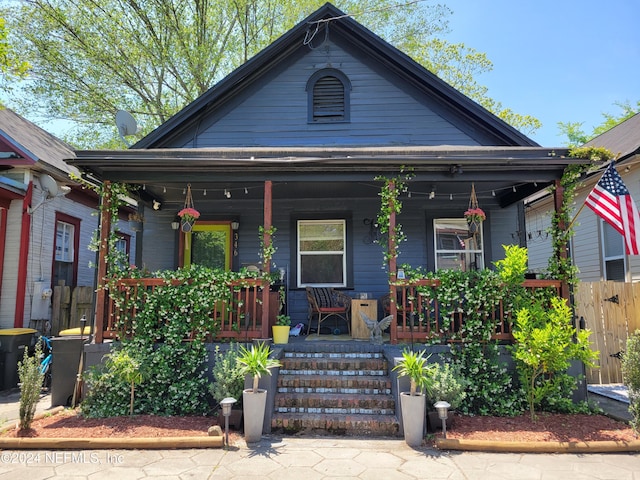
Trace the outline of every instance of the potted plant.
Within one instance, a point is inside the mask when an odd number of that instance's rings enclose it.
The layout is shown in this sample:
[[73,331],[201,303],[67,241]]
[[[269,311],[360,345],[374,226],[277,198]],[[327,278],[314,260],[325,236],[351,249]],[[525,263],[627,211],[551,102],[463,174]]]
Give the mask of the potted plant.
[[425,411],[426,399],[424,391],[428,391],[430,384],[430,368],[427,363],[429,356],[425,356],[425,351],[423,350],[416,352],[409,350],[403,350],[402,357],[393,369],[398,372],[398,376],[405,376],[409,377],[410,383],[410,392],[400,392],[400,397],[404,435],[406,443],[410,446],[420,446],[423,440],[425,423]]
[[261,439],[263,427],[267,395],[267,390],[258,388],[260,377],[265,374],[271,375],[270,369],[280,366],[280,362],[276,359],[270,357],[272,352],[271,347],[263,343],[252,344],[250,350],[241,344],[239,354],[236,360],[240,367],[241,374],[252,377],[252,388],[243,390],[243,400],[244,426],[245,442],[250,443],[257,442]]
[[[237,358],[239,355],[239,347],[237,343],[231,343],[228,350],[222,352],[219,346],[216,346],[214,356],[214,364],[212,370],[213,383],[210,386],[210,391],[218,407],[223,399],[231,397],[237,400],[232,409],[229,424],[239,430],[241,426],[242,414],[242,397],[244,386],[244,376],[237,362]],[[219,420],[223,422],[224,420],[220,414]]]
[[[430,370],[431,379],[427,393],[429,402],[429,406],[427,414],[428,425],[429,431],[434,431],[441,427],[441,421],[433,405],[440,400],[449,403],[451,410],[455,410],[459,407],[466,396],[466,383],[458,373],[454,367],[447,363],[442,364],[438,363],[434,363]],[[449,415],[446,421],[448,428],[451,424],[452,415]]]
[[291,321],[290,317],[287,315],[281,314],[277,316],[276,323],[272,328],[273,332],[273,340],[275,344],[284,344],[288,343]]

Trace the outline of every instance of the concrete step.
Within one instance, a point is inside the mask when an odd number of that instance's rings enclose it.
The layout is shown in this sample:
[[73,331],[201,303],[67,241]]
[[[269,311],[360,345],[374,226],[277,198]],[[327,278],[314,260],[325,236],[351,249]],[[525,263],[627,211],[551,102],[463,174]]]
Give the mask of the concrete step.
[[399,425],[395,415],[335,414],[284,413],[275,413],[272,418],[272,431],[281,431],[285,433],[313,434],[322,432],[338,435],[357,435],[383,437],[397,437],[399,433]]
[[290,374],[303,375],[387,375],[388,369],[386,360],[381,358],[376,359],[372,358],[342,358],[338,357],[332,358],[323,357],[315,358],[288,358],[286,357],[281,360],[280,375],[286,375]]

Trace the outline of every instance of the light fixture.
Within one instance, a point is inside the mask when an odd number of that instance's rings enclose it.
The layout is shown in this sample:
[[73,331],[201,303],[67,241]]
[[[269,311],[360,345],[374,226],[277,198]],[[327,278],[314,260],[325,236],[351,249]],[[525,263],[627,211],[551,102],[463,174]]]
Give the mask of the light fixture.
[[206,196],[207,195],[207,191],[205,188],[203,191],[203,196]]
[[178,221],[175,221],[171,222],[171,228],[174,230],[178,230],[180,226],[180,223]]
[[432,185],[431,190],[429,194],[429,199],[431,200],[435,198],[435,185]]
[[492,190],[492,196],[495,197],[496,195],[495,190]]
[[449,197],[452,202],[453,199],[453,195],[451,194],[450,193],[450,197]]
[[248,190],[245,186],[244,191],[245,192],[243,193],[248,194]]
[[515,194],[517,190],[516,191],[516,186],[514,186],[516,185],[512,186],[512,190]]
[[228,199],[232,197],[231,193],[228,189],[224,189],[224,196]]
[[157,211],[161,209],[161,202],[158,201],[154,199],[152,203],[153,205],[153,210]]
[[231,225],[232,230],[237,231],[239,228],[239,222],[237,221],[233,221],[232,220]]
[[232,406],[238,401],[232,397],[228,397],[220,401],[222,408],[222,413],[225,419],[225,442],[228,448],[229,444],[229,437],[228,433],[229,429],[229,417],[231,414]]
[[448,411],[451,406],[448,402],[444,401],[437,401],[434,405],[439,417],[442,421],[443,436],[446,440],[446,422],[448,415]]

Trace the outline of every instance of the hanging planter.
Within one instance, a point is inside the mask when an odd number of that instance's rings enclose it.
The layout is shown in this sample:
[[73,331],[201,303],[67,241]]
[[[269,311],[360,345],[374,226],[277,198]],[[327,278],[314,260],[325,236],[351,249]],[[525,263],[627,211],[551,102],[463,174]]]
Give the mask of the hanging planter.
[[486,218],[485,212],[479,207],[475,190],[475,186],[476,185],[472,184],[472,189],[469,204],[469,208],[464,212],[464,216],[467,222],[469,232],[473,235],[477,234],[480,231],[482,223]]
[[192,185],[188,184],[184,207],[183,209],[179,211],[177,215],[180,216],[181,230],[186,233],[191,232],[196,221],[200,217],[200,212],[195,209],[194,207],[191,190],[191,186]]

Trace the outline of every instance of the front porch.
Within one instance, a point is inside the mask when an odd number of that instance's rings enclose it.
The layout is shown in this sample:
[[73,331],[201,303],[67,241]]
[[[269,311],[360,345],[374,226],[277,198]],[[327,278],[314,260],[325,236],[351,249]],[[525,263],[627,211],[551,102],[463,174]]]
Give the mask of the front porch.
[[[188,310],[175,320],[187,323],[192,322],[194,326],[185,340],[204,339],[211,341],[241,341],[248,342],[258,339],[266,340],[272,337],[271,329],[279,312],[278,293],[271,291],[268,277],[239,277],[217,286],[212,279],[210,284],[204,284],[203,288],[215,289],[220,294],[206,302],[203,298],[199,307],[200,320],[189,317]],[[390,314],[396,320],[391,322],[388,332],[390,344],[407,343],[445,343],[459,341],[464,333],[466,314],[463,305],[465,298],[459,298],[456,305],[442,305],[437,296],[437,290],[442,284],[436,279],[395,281],[389,285],[389,297],[397,300],[389,302],[389,312],[382,311],[381,315]],[[158,278],[123,278],[112,282],[110,287],[103,289],[105,301],[97,318],[107,319],[103,324],[96,323],[96,342],[101,343],[105,339],[116,339],[135,336],[139,327],[135,316],[145,308],[145,303],[161,290],[170,297],[174,297],[170,290],[179,288],[183,281]],[[493,325],[492,339],[506,343],[512,343],[511,314],[500,299],[490,310],[482,313],[485,322]],[[551,289],[559,296],[562,282],[554,280],[529,280],[524,281],[523,286],[530,292],[540,289]],[[361,320],[351,314],[352,333],[358,330],[353,325]],[[161,312],[156,312],[158,324],[166,322]],[[294,337],[289,337],[295,341],[302,341]]]

